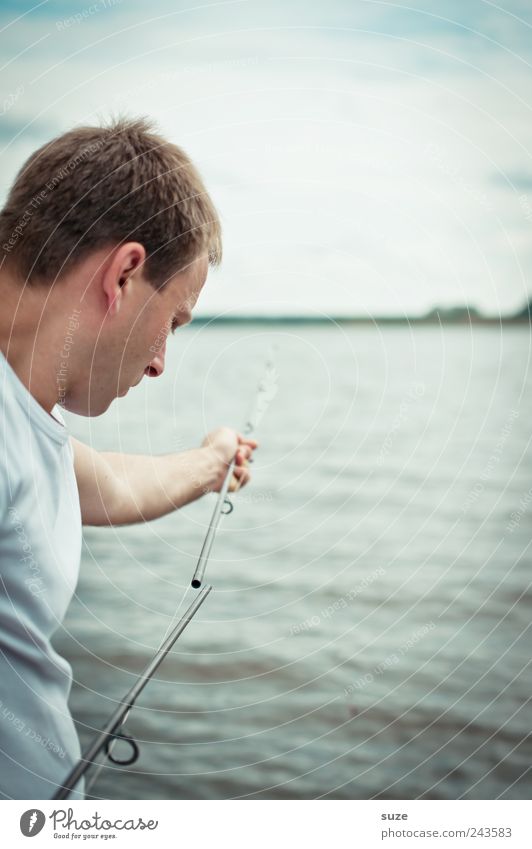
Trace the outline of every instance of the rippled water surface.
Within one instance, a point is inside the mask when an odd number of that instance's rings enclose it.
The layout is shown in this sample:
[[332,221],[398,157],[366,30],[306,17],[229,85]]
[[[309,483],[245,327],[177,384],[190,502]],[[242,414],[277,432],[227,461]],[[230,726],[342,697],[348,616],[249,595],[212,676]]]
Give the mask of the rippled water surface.
[[[139,762],[126,770],[103,769],[92,792],[106,798],[529,798],[531,790],[531,556],[532,504],[530,336],[529,328],[465,327],[249,326],[182,329],[173,342],[164,377],[145,381],[99,420],[69,419],[73,433],[102,450],[165,453],[196,445],[204,432],[221,423],[242,425],[270,344],[276,343],[276,395],[261,421],[253,484],[235,499],[235,509],[220,528],[207,576],[215,589],[142,695],[127,725],[142,747]],[[151,524],[116,529],[86,528],[80,583],[57,643],[75,668],[72,706],[84,746],[102,724],[157,647],[177,611],[192,601],[195,591],[187,589],[214,501],[212,496]]]

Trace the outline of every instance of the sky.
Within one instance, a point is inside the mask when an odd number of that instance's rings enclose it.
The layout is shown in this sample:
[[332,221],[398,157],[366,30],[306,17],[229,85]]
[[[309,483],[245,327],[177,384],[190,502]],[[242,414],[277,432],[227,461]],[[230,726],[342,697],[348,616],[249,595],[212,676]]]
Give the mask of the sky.
[[532,292],[532,3],[528,0],[496,3],[485,0],[393,0],[239,1],[199,3],[195,0],[107,0],[27,3],[2,0],[0,6],[3,52],[0,99],[1,196],[2,202],[18,169],[36,147],[74,125],[99,123],[118,113],[149,116],[169,139],[182,146],[197,164],[222,218],[225,262],[213,272],[197,306],[197,314],[416,315],[438,305],[468,304],[494,316],[520,308]]

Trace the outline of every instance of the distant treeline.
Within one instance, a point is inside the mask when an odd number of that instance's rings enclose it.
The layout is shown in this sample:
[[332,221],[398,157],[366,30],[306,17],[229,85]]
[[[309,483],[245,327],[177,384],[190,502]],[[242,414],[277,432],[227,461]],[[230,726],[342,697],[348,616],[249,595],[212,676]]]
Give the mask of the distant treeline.
[[532,316],[532,299],[525,304],[523,308],[512,314],[496,316],[484,314],[474,307],[463,306],[445,307],[435,307],[425,314],[420,316],[383,315],[379,316],[353,316],[275,315],[232,315],[228,314],[194,317],[194,324],[268,324],[313,325],[336,324],[344,325],[355,324],[376,324],[399,325],[422,324],[515,324],[530,323]]

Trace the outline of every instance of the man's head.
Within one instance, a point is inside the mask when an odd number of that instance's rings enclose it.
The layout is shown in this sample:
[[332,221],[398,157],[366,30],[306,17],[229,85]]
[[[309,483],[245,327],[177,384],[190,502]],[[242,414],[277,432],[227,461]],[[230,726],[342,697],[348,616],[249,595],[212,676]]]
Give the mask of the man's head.
[[[64,134],[34,153],[19,173],[0,216],[0,246],[3,253],[2,274],[20,286],[22,310],[17,307],[18,321],[24,321],[24,303],[29,316],[40,310],[35,332],[48,333],[48,350],[52,342],[54,368],[64,376],[59,398],[67,409],[86,415],[99,415],[117,395],[123,395],[146,374],[156,376],[163,371],[167,332],[188,321],[210,266],[221,261],[221,231],[218,216],[195,167],[182,150],[153,133],[146,120],[120,120],[107,127],[84,127]],[[64,319],[75,309],[79,310],[79,320],[66,357],[59,336],[64,334]]]
[[145,276],[155,288],[163,287],[167,280],[203,253],[208,253],[210,264],[217,265],[221,259],[221,232],[218,216],[199,174],[185,152],[153,132],[145,119],[130,120],[120,119],[106,127],[80,127],[59,136],[36,151],[20,170],[0,214],[0,256],[2,267],[17,275],[23,284],[50,285],[67,274],[88,254],[100,249],[135,241],[141,243],[146,251]]

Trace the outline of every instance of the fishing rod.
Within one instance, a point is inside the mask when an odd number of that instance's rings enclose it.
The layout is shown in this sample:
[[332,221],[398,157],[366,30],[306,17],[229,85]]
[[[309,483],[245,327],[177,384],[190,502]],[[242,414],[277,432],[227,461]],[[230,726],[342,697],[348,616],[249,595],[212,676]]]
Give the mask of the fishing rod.
[[[106,753],[110,760],[117,764],[125,766],[134,762],[137,758],[139,753],[138,746],[134,739],[121,730],[136,700],[163,660],[203,603],[212,589],[212,585],[205,586],[181,618],[169,636],[165,639],[156,653],[147,665],[125,697],[120,701],[119,705],[104,727],[69,774],[53,797],[54,800],[66,799],[79,781],[91,766],[100,752],[105,749]],[[111,744],[120,739],[126,741],[131,747],[132,753],[129,758],[120,760],[112,756]]]
[[[205,571],[222,515],[229,515],[233,509],[233,505],[227,495],[235,467],[236,456],[230,464],[216,502],[191,583],[192,588],[198,589],[201,585],[204,578]],[[277,392],[277,374],[274,364],[274,350],[272,346],[266,362],[265,375],[258,384],[256,397],[254,405],[243,429],[244,435],[249,436],[254,433],[267,407]]]
[[222,515],[227,515],[233,511],[233,503],[226,497],[235,466],[235,459],[233,459],[230,464],[221,489],[219,493],[202,547],[194,574],[190,584],[194,589],[198,589],[201,585],[203,580],[206,567],[211,551],[214,540],[220,521]]
[[[172,630],[169,635],[164,637],[160,647],[141,673],[128,693],[123,697],[115,711],[55,793],[53,800],[66,800],[79,781],[91,767],[100,753],[104,751],[107,758],[117,765],[126,766],[135,762],[139,755],[139,748],[134,738],[124,732],[123,728],[138,697],[212,590],[212,585],[208,585],[203,588]],[[203,544],[191,584],[196,590],[201,586],[216,534],[222,515],[232,513],[233,505],[227,497],[236,462],[236,454],[229,466],[214,509]],[[272,353],[267,359],[265,377],[259,382],[254,406],[243,430],[247,436],[254,432],[267,407],[277,391],[277,375],[273,363],[273,348]],[[129,758],[118,758],[112,755],[114,748],[119,740],[126,742],[132,748]],[[89,786],[96,780],[105,762],[100,764]]]

